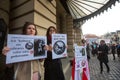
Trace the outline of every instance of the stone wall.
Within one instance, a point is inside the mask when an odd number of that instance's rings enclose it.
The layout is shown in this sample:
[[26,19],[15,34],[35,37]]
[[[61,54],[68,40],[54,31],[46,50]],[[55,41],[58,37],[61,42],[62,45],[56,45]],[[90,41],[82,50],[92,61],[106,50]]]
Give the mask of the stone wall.
[[47,0],[11,0],[10,13],[10,33],[14,33],[18,34],[16,33],[20,34],[21,32],[21,30],[25,22],[32,22],[37,25],[38,29],[37,27],[38,31],[38,35],[45,35],[46,33],[47,28],[50,26],[55,26],[56,28],[56,1],[54,0],[51,2],[50,2]]

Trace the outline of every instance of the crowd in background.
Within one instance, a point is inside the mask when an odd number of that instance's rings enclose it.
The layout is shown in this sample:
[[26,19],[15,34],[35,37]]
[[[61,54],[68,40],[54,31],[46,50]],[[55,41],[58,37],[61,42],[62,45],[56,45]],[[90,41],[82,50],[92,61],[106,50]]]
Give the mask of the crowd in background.
[[[92,44],[86,42],[86,48],[88,59],[90,59],[90,56],[97,56],[98,54],[98,48],[100,44],[101,43],[93,42],[92,43]],[[105,43],[108,47],[108,54],[112,54],[113,56],[113,60],[115,60],[117,54],[117,57],[120,57],[120,43],[114,44],[116,43]],[[115,56],[115,54],[116,54],[116,55]]]
[[90,60],[91,56],[95,57],[96,56],[99,61],[100,65],[100,72],[102,75],[103,69],[103,63],[104,63],[107,69],[108,74],[110,72],[110,68],[108,64],[109,60],[108,57],[109,59],[108,55],[111,54],[112,54],[113,58],[113,60],[116,60],[116,57],[120,57],[120,45],[118,42],[117,44],[113,43],[105,43],[104,39],[103,41],[102,39],[99,43],[93,42],[92,43],[92,44],[86,42],[86,49],[88,61]]

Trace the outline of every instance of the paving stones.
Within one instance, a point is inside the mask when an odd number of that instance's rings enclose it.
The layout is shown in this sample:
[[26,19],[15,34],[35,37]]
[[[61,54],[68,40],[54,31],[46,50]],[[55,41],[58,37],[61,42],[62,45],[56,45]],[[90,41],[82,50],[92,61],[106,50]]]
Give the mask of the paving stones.
[[120,80],[120,60],[117,56],[115,61],[114,59],[113,61],[113,56],[110,54],[108,55],[109,59],[109,63],[108,64],[110,68],[110,72],[108,74],[107,71],[106,67],[107,66],[103,65],[103,72],[104,73],[100,74],[100,70],[99,61],[98,62],[97,57],[92,57],[89,62],[90,74],[90,80]]
[[[113,60],[113,58],[112,54],[110,54],[108,55],[109,61],[109,63],[108,64],[110,68],[110,72],[108,74],[107,71],[106,67],[103,63],[103,72],[104,73],[100,74],[100,69],[99,62],[96,56],[95,57],[91,57],[90,61],[89,62],[90,76],[90,80],[120,80],[120,58],[117,57],[117,53],[116,56],[116,60]],[[69,66],[67,65],[71,63],[69,62],[71,59],[72,58],[68,58],[66,59],[62,59],[63,67],[64,72],[66,80],[72,80],[71,77],[71,66]]]

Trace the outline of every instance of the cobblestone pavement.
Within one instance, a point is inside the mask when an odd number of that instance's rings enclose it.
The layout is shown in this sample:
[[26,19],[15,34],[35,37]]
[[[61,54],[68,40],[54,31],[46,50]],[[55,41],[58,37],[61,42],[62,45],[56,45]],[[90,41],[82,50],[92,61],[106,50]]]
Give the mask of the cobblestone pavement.
[[[109,61],[109,63],[108,64],[110,68],[110,72],[108,74],[107,71],[106,67],[103,63],[103,72],[104,73],[100,74],[100,69],[99,62],[96,56],[95,57],[91,57],[90,61],[89,62],[90,76],[90,80],[120,80],[120,58],[117,57],[117,54],[116,56],[116,60],[113,60],[113,56],[110,54],[108,55]],[[66,80],[72,80],[71,77],[71,70],[72,66],[71,68],[69,60],[71,60],[71,58],[64,58],[66,59],[62,59],[63,66],[63,70],[65,75]]]
[[110,73],[107,73],[106,67],[107,66],[103,65],[104,67],[103,68],[103,72],[101,75],[100,73],[99,60],[98,62],[97,57],[91,57],[89,64],[90,72],[90,80],[120,80],[120,60],[117,56],[116,54],[116,60],[113,60],[113,58],[111,54],[109,54],[108,57],[109,57],[109,61],[108,65],[110,66]]

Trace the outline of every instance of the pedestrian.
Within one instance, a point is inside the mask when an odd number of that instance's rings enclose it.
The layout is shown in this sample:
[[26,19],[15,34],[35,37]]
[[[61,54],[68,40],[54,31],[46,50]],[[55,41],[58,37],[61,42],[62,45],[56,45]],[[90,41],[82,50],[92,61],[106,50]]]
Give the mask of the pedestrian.
[[116,46],[117,52],[117,56],[120,57],[120,44],[119,42]]
[[[12,80],[44,80],[44,66],[43,65],[44,59],[39,59],[41,60],[37,60],[27,61],[21,62],[10,64],[8,65],[14,66],[14,79]],[[23,27],[23,34],[25,35],[29,35],[33,36],[37,35],[37,31],[36,27],[33,23],[29,22],[26,22]],[[10,52],[10,48],[8,47],[4,47],[2,51],[5,56],[9,50]],[[47,50],[47,45],[46,48]]]
[[91,44],[87,43],[86,48],[87,58],[89,62],[90,59],[90,52],[91,50],[90,45]]
[[49,51],[47,51],[47,58],[46,58],[44,63],[45,71],[45,75],[44,80],[65,80],[64,73],[63,74],[62,64],[60,59],[52,59],[52,46],[51,48],[52,40],[52,34],[55,34],[56,32],[56,28],[54,26],[50,26],[47,30],[46,34],[47,38],[47,44],[49,47]]
[[98,54],[98,44],[96,42],[92,42],[92,46],[91,44],[92,50],[92,55],[94,56]]
[[108,47],[103,39],[102,41],[101,39],[100,44],[98,48],[98,54],[97,58],[99,59],[100,65],[100,71],[101,75],[103,71],[103,62],[106,66],[108,74],[110,70],[110,69],[108,65]]
[[111,50],[113,56],[113,60],[115,60],[115,56],[116,50],[116,46],[117,45],[113,44],[112,43]]

